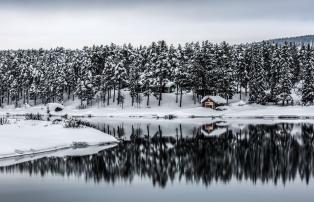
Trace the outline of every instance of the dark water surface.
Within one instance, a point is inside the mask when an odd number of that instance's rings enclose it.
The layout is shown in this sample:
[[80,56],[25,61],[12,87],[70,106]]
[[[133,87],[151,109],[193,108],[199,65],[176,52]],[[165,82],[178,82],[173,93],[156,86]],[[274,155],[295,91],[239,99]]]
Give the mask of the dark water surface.
[[210,120],[142,120],[88,119],[94,126],[123,140],[118,146],[100,152],[96,154],[86,156],[57,158],[57,157],[44,158],[0,168],[0,200],[5,202],[14,201],[74,201],[78,202],[115,201],[242,201],[313,201],[314,197],[314,125],[310,123],[288,121],[284,122],[274,121],[245,121],[237,120],[225,122]]

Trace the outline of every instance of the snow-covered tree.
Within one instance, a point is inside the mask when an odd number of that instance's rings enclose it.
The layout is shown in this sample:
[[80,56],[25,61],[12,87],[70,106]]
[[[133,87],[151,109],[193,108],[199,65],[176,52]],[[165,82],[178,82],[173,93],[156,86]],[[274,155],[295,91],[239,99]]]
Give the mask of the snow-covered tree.
[[252,57],[250,67],[251,65],[251,73],[249,83],[249,102],[253,103],[262,104],[266,104],[266,97],[267,99],[266,90],[266,74],[264,69],[263,64],[262,50],[255,46],[253,47],[252,48]]
[[309,47],[303,52],[305,52],[302,59],[302,63],[304,70],[303,76],[302,95],[302,103],[306,105],[314,103],[314,59],[313,50]]

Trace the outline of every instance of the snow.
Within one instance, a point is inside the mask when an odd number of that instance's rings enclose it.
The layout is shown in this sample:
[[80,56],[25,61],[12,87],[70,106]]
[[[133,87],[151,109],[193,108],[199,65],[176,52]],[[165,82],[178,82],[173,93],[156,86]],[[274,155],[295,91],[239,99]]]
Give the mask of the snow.
[[243,106],[247,103],[245,101],[241,100],[238,102],[236,102],[229,105],[233,106]]
[[[247,104],[246,102],[247,98],[243,95],[242,96],[243,100],[240,100],[238,94],[234,96],[234,99],[230,100],[229,105],[224,107],[224,111],[219,111],[207,108],[203,108],[200,103],[194,103],[192,94],[188,93],[183,95],[182,108],[179,107],[179,103],[175,103],[176,97],[175,93],[164,93],[161,106],[158,106],[158,101],[155,97],[151,96],[150,101],[150,106],[146,108],[146,98],[144,98],[140,106],[136,105],[132,106],[130,97],[128,91],[121,91],[126,97],[123,108],[115,102],[110,101],[110,105],[94,103],[92,107],[88,107],[85,109],[79,109],[80,102],[77,98],[75,101],[69,100],[64,103],[64,110],[57,112],[50,110],[50,114],[58,116],[66,115],[73,116],[95,116],[104,117],[127,118],[133,117],[134,118],[150,118],[163,117],[169,115],[173,115],[179,118],[202,117],[240,118],[238,117],[247,118],[251,118],[270,117],[274,118],[283,117],[314,118],[314,106],[303,106],[299,105],[291,106],[269,105]],[[39,113],[43,115],[47,115],[47,106],[43,105],[39,105],[31,107],[27,106],[16,108],[11,105],[0,109],[0,115],[4,116],[7,115],[24,115],[28,113]]]
[[113,137],[107,134],[105,134],[95,129],[89,128],[65,128],[60,124],[52,124],[51,122],[43,121],[28,121],[16,119],[17,120],[10,120],[10,124],[2,125],[0,127],[1,132],[0,139],[0,158],[32,154],[58,150],[72,147],[74,143],[79,142],[79,143],[83,142],[89,145],[97,145],[103,143],[117,143],[118,141]]
[[208,98],[210,99],[217,104],[227,104],[227,101],[223,98],[220,96],[205,96],[201,101],[201,103],[205,102]]

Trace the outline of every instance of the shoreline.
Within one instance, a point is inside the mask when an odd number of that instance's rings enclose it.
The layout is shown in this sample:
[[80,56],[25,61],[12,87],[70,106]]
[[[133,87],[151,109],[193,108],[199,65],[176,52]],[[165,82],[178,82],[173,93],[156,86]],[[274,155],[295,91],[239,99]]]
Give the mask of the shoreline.
[[[195,118],[215,118],[228,119],[232,118],[273,119],[314,119],[314,106],[278,106],[270,105],[266,106],[253,104],[251,105],[247,104],[242,106],[227,106],[221,111],[200,107],[170,108],[165,107],[143,108],[127,108],[123,109],[119,108],[101,107],[92,107],[84,109],[77,109],[70,106],[65,106],[63,111],[57,112],[50,112],[49,116],[56,117],[68,116],[81,118],[92,117],[117,118],[142,118],[157,119],[161,118],[165,119],[188,118],[192,119]],[[0,116],[10,116],[8,117],[17,116],[24,116],[27,114],[39,114],[43,116],[48,116],[47,111],[47,107],[43,105],[38,106],[21,108],[0,108]]]

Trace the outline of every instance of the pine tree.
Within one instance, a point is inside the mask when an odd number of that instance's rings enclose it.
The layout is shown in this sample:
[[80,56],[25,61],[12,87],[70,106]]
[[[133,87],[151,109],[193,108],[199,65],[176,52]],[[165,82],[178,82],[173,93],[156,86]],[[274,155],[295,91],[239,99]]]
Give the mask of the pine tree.
[[179,46],[177,51],[176,54],[174,73],[174,82],[176,83],[177,89],[176,102],[178,102],[178,98],[177,100],[178,95],[178,91],[180,88],[180,97],[179,106],[182,107],[182,104],[183,90],[189,90],[190,82],[189,74],[188,71],[189,67],[191,64],[192,54],[190,53],[193,53],[191,48],[190,46],[186,46],[184,51],[181,46]]
[[304,70],[302,91],[302,103],[305,105],[311,104],[311,106],[314,102],[314,60],[314,56],[313,52],[309,46],[306,51],[306,53],[303,58],[303,64]]
[[284,105],[289,103],[293,101],[291,95],[291,91],[293,86],[292,79],[293,75],[292,74],[292,59],[289,47],[285,44],[284,46],[280,48],[280,55],[278,63],[279,63],[280,67],[278,73],[278,81],[274,88],[275,96],[275,101],[277,102],[281,102],[283,106]]
[[234,86],[235,88],[234,79],[234,73],[232,69],[232,67],[233,69],[231,48],[227,43],[223,42],[220,46],[218,50],[218,56],[216,69],[217,68],[219,69],[215,72],[219,75],[217,82],[216,80],[216,87],[218,94],[225,98],[228,101],[233,96],[235,91]]
[[265,81],[266,75],[265,71],[263,67],[263,61],[262,52],[260,48],[255,46],[253,47],[252,48],[252,52],[251,69],[252,69],[250,77],[251,78],[249,82],[249,102],[252,103],[262,104],[266,104],[266,83]]
[[134,104],[135,99],[139,105],[139,94],[141,89],[140,86],[140,82],[141,78],[140,69],[142,62],[143,57],[142,59],[139,55],[137,58],[133,60],[132,64],[130,66],[129,81],[129,85],[130,94],[132,101],[132,107]]

